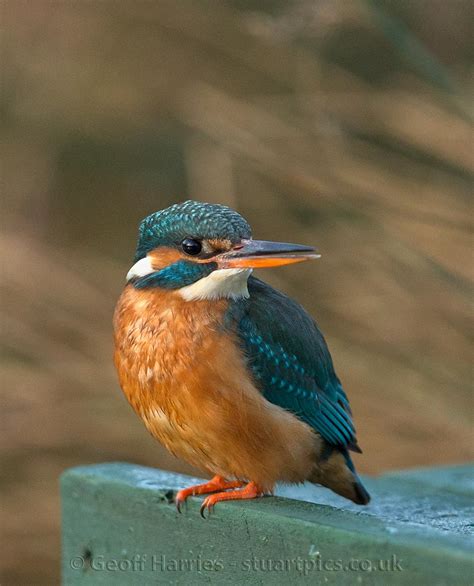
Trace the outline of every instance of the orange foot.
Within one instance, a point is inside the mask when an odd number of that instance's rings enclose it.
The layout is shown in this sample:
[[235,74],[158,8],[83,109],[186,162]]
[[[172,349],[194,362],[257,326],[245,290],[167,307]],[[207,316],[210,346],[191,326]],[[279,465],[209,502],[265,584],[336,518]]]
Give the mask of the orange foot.
[[178,512],[181,512],[181,507],[188,497],[191,496],[200,495],[228,489],[238,488],[244,485],[245,483],[241,481],[228,481],[224,478],[216,474],[209,482],[194,486],[178,491],[175,501]]
[[264,492],[255,482],[250,482],[241,490],[235,490],[227,492],[222,492],[208,496],[204,500],[201,506],[200,511],[202,517],[205,518],[205,514],[206,508],[210,513],[217,502],[228,500],[232,500],[251,499],[263,496]]

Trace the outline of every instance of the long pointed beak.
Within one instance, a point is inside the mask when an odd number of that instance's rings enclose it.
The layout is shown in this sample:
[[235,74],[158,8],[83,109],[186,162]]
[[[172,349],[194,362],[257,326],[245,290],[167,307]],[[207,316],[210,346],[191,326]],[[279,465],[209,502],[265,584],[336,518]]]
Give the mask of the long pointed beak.
[[219,268],[263,268],[281,266],[319,258],[320,256],[314,248],[302,245],[276,242],[253,240],[244,240],[231,251],[224,253],[216,258]]

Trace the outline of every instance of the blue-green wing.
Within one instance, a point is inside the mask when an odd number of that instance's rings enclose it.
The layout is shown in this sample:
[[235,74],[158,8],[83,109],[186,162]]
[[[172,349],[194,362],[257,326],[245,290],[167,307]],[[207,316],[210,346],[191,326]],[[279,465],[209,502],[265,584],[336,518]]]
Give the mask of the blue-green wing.
[[312,427],[330,444],[359,451],[348,399],[335,372],[330,354],[325,341],[315,322],[299,304],[252,276],[249,280],[250,298],[231,304],[229,315],[234,324],[257,385],[268,401],[292,412]]

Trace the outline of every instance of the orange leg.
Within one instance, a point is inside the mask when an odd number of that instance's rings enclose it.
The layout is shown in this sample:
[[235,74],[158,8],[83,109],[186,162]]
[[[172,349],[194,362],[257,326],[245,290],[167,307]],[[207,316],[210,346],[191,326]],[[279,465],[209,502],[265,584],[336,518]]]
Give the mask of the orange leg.
[[221,492],[209,496],[205,498],[201,506],[200,512],[202,517],[205,518],[204,512],[207,509],[210,513],[217,502],[228,500],[234,500],[251,499],[263,496],[264,492],[255,482],[250,482],[241,490],[234,490],[227,492]]
[[175,498],[175,501],[178,512],[181,512],[181,507],[188,497],[191,496],[200,495],[228,489],[243,487],[244,482],[235,480],[236,481],[227,481],[223,476],[215,475],[209,482],[189,487],[178,492]]

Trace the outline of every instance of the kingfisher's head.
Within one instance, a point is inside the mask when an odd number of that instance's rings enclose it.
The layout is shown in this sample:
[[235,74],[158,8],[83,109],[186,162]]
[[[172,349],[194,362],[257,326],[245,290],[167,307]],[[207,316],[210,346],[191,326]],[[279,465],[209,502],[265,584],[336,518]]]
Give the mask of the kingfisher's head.
[[250,226],[240,214],[226,206],[192,201],[186,201],[149,215],[140,225],[138,242],[134,264],[127,275],[127,281],[139,289],[156,287],[178,291],[184,299],[189,301],[199,299],[237,298],[248,296],[247,279],[253,268],[271,267],[294,263],[318,257],[313,248],[300,245],[253,240]]

